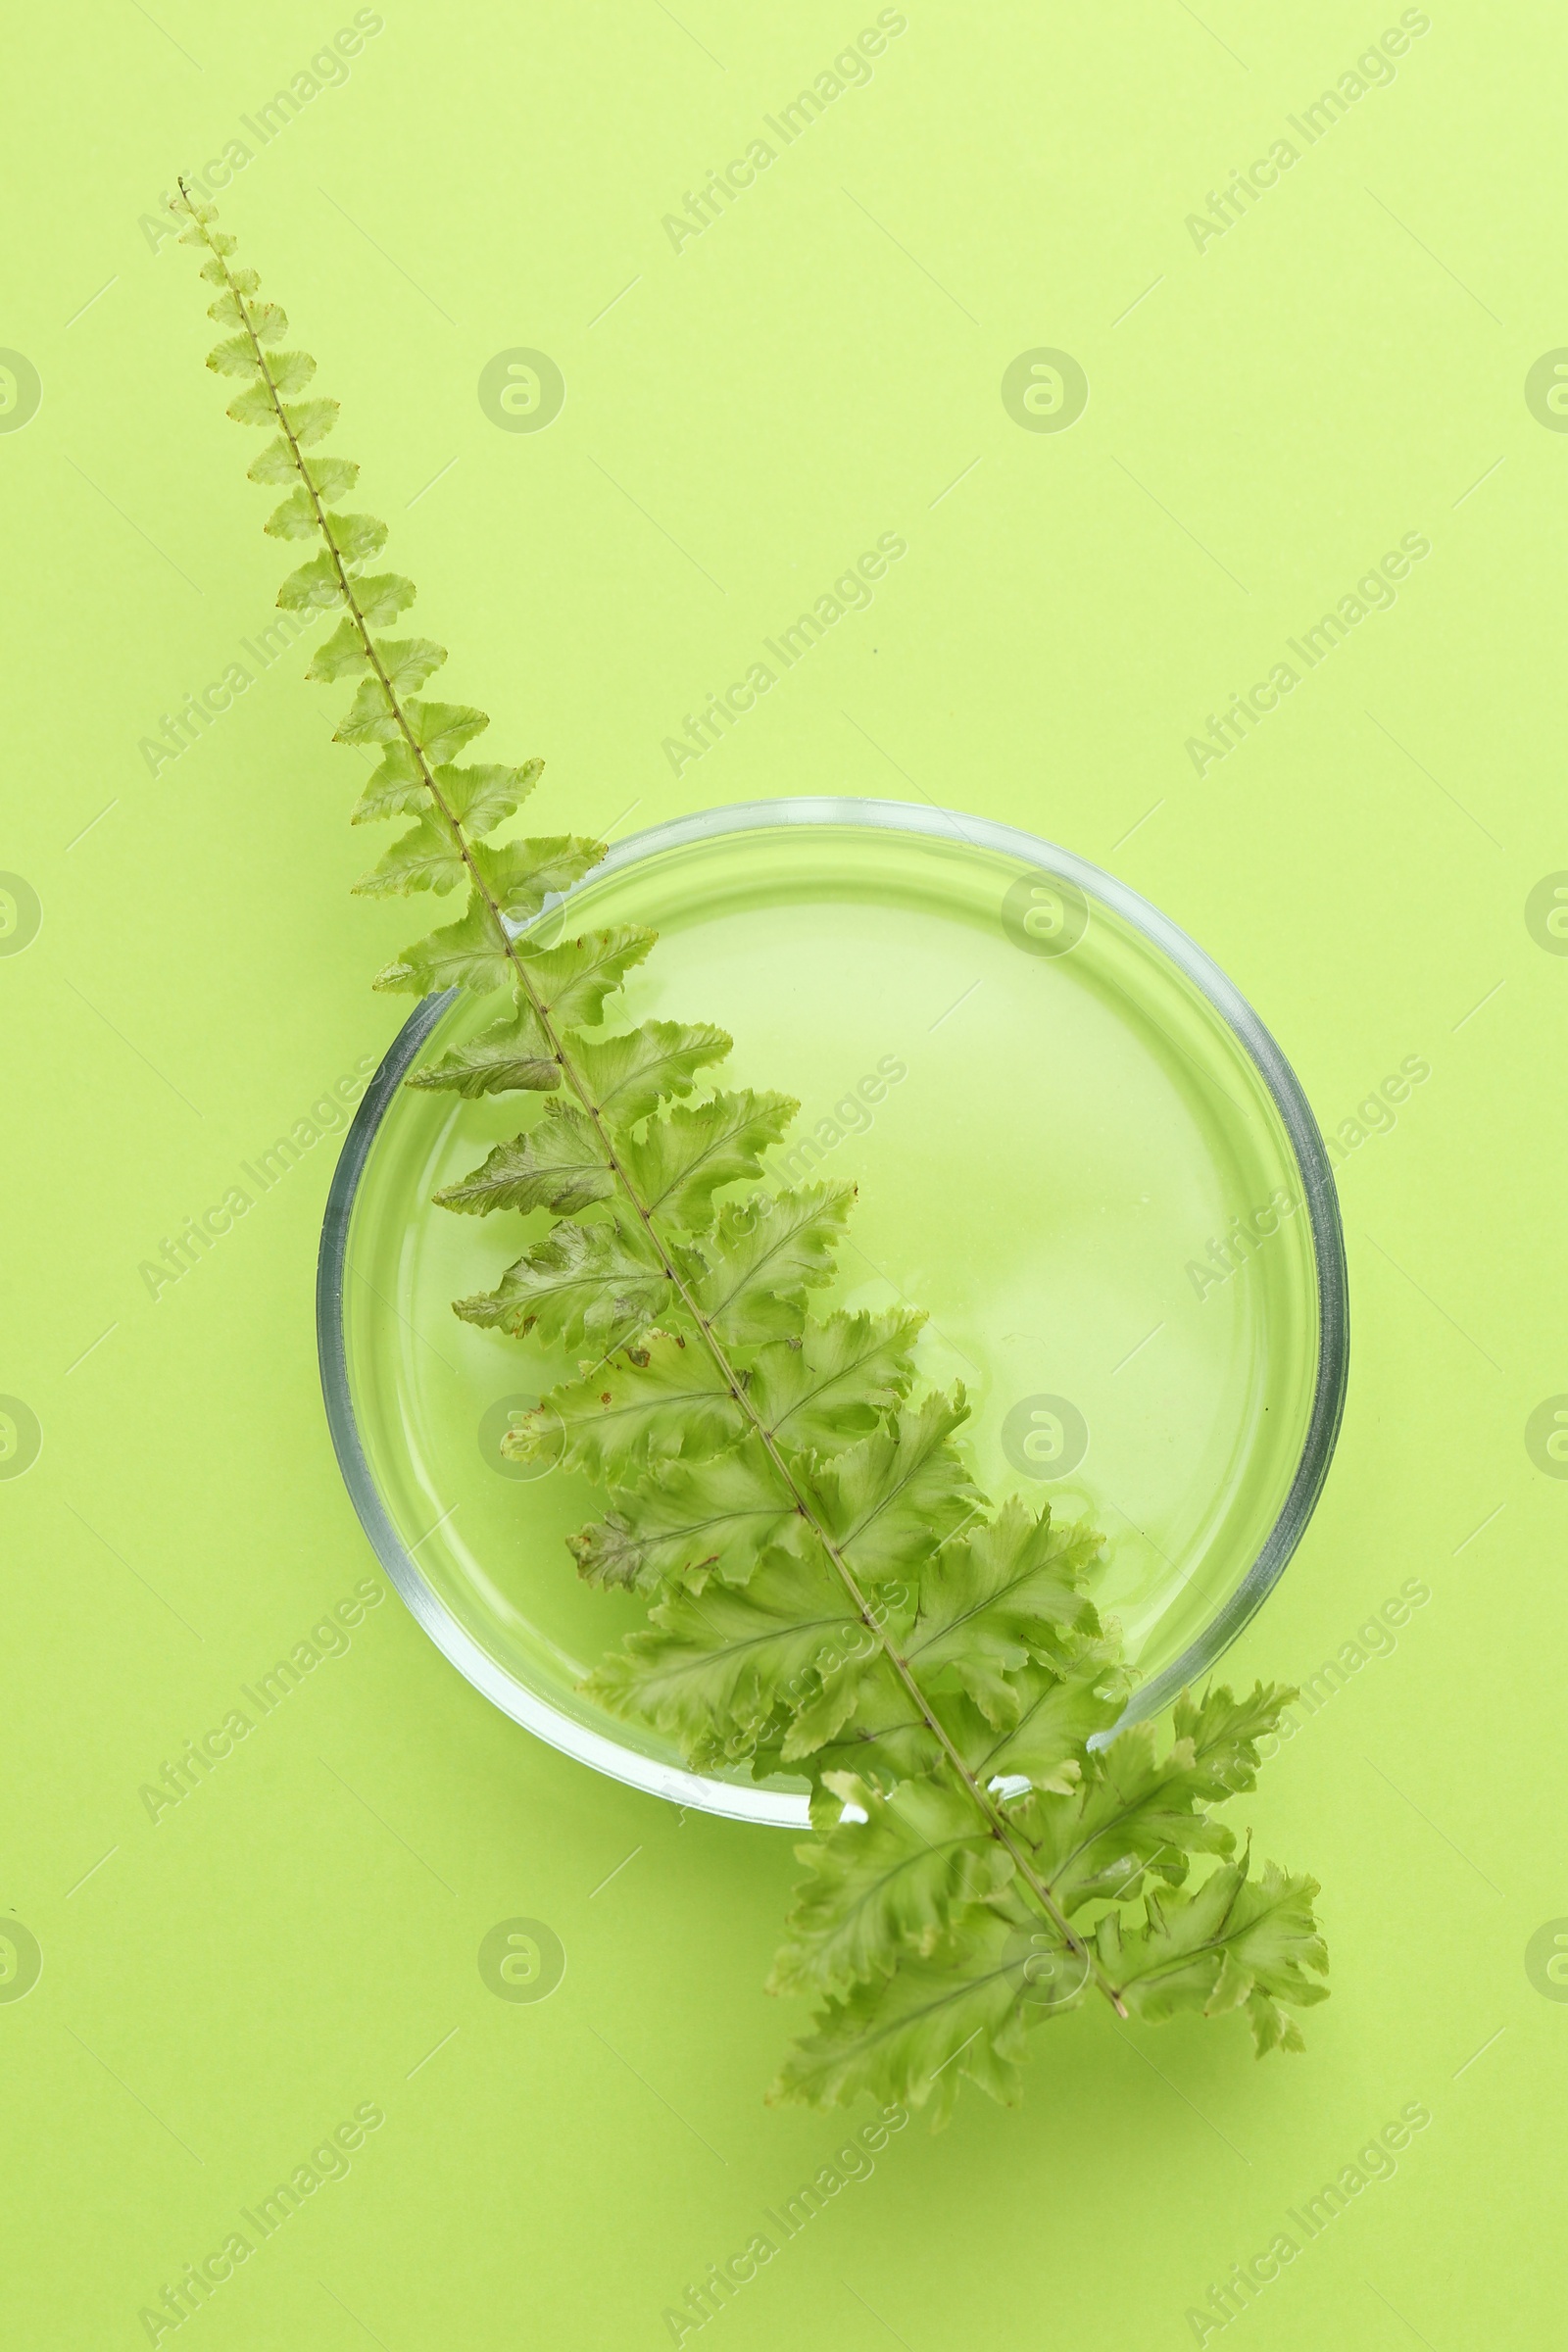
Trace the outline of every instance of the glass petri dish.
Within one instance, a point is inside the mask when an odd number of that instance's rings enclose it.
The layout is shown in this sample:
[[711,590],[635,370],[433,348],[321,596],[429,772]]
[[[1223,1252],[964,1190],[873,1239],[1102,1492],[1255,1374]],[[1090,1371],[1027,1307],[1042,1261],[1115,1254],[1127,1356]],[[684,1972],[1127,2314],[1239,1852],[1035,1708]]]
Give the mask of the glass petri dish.
[[[932,1383],[963,1382],[973,1414],[964,1435],[981,1487],[1095,1522],[1107,1541],[1096,1597],[1119,1622],[1140,1683],[1125,1722],[1153,1713],[1220,1657],[1283,1573],[1315,1505],[1337,1440],[1348,1358],[1345,1260],[1334,1186],[1317,1128],[1292,1070],[1255,1013],[1206,955],[1136,893],[1060,848],[987,819],[875,800],[801,799],[710,810],[629,837],[535,931],[637,921],[659,930],[662,945],[621,1000],[624,1017],[717,1018],[736,1040],[723,1079],[794,1093],[803,1109],[772,1173],[854,1181],[859,1195],[828,1304],[875,1308],[906,1299],[928,1311],[918,1358]],[[805,1825],[804,1782],[692,1773],[671,1746],[589,1704],[577,1688],[598,1657],[644,1618],[641,1603],[580,1584],[563,1539],[601,1507],[597,1490],[558,1467],[526,1472],[499,1452],[510,1416],[576,1368],[565,1357],[459,1321],[451,1300],[492,1287],[525,1243],[521,1219],[454,1217],[429,1199],[538,1113],[540,1097],[464,1099],[403,1087],[408,1073],[494,1015],[494,1005],[448,992],[418,1004],[361,1101],[330,1189],[318,1267],[318,1343],[328,1422],[350,1494],[386,1573],[446,1657],[511,1717],[583,1763],[676,1802],[756,1823]]]

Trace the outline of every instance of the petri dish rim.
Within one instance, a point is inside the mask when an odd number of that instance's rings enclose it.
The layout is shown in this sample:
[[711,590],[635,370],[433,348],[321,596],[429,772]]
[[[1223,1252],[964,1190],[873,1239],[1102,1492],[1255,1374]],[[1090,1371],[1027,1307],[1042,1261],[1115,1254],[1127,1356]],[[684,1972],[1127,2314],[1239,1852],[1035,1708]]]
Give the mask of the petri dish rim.
[[[679,817],[627,837],[594,869],[593,882],[669,852],[726,835],[800,827],[885,830],[961,842],[1071,883],[1156,946],[1218,1013],[1253,1065],[1277,1112],[1298,1169],[1310,1229],[1317,1307],[1317,1355],[1310,1409],[1296,1469],[1276,1518],[1246,1574],[1184,1652],[1138,1689],[1114,1732],[1158,1713],[1181,1690],[1209,1671],[1261,1606],[1299,1544],[1328,1475],[1342,1420],[1348,1367],[1348,1306],[1346,1259],[1336,1188],[1317,1123],[1292,1066],[1260,1017],[1220,967],[1174,922],[1131,888],[1061,846],[995,820],[901,802],[816,796],[734,805]],[[406,1074],[459,992],[449,990],[422,1000],[392,1043],[355,1112],[329,1189],[318,1257],[317,1311],[318,1362],[327,1423],[345,1486],[373,1550],[414,1616],[452,1664],[504,1713],[575,1760],[669,1801],[739,1820],[799,1830],[808,1823],[805,1795],[724,1782],[650,1758],[567,1717],[506,1671],[458,1620],[425,1579],[384,1506],[362,1442],[348,1374],[343,1281],[355,1203],[376,1136]]]

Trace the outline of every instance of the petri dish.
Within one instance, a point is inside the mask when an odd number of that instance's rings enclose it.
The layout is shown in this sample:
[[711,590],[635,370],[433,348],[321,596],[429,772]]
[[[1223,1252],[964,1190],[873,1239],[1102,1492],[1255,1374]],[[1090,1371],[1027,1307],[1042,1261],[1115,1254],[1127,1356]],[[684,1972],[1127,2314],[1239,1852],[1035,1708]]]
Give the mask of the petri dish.
[[[771,1173],[853,1181],[858,1198],[825,1307],[915,1303],[927,1312],[918,1360],[932,1383],[963,1382],[972,1415],[963,1434],[980,1486],[1096,1523],[1107,1545],[1096,1598],[1118,1619],[1139,1683],[1125,1721],[1153,1713],[1211,1667],[1282,1575],[1316,1503],[1336,1445],[1348,1366],[1347,1280],[1336,1194],[1319,1134],[1298,1080],[1256,1014],[1205,954],[1138,894],[1063,849],[988,819],[889,802],[804,798],[710,810],[634,835],[532,927],[546,934],[633,920],[660,932],[660,948],[612,1007],[616,1022],[674,1016],[717,1020],[735,1039],[723,1082],[779,1088],[803,1105]],[[563,1540],[600,1508],[599,1491],[558,1467],[526,1472],[499,1452],[509,1418],[576,1367],[564,1356],[459,1321],[451,1300],[492,1287],[526,1243],[523,1218],[452,1216],[429,1199],[539,1113],[541,1097],[461,1098],[404,1087],[409,1072],[495,1014],[493,1003],[450,992],[418,1004],[360,1103],[329,1193],[318,1269],[318,1332],[327,1420],[351,1497],[385,1571],[443,1653],[508,1715],[581,1762],[673,1801],[743,1820],[798,1828],[807,1821],[803,1782],[691,1772],[670,1745],[588,1703],[578,1687],[601,1653],[645,1617],[639,1601],[583,1587]]]

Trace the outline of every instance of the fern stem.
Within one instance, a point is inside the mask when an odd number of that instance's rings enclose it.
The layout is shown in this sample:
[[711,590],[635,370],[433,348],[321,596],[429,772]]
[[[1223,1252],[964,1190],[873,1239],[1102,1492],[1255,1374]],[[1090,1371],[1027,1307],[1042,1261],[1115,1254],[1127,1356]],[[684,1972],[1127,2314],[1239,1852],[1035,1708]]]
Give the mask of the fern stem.
[[876,1616],[843,1551],[822,1524],[747,1392],[747,1387],[657,1229],[651,1206],[643,1201],[614,1149],[603,1112],[536,991],[498,901],[480,871],[462,823],[443,794],[424,751],[416,737],[375,646],[349,574],[252,321],[248,303],[190,203],[182,180],[181,193],[233,297],[267,393],[335,571],[342,604],[351,617],[389,711],[468,874],[500,936],[522,996],[526,999],[568,1086],[595,1127],[607,1161],[735,1401],[746,1415],[799,1514],[813,1528],[854,1607],[873,1637],[994,1840],[1004,1847],[1042,1914],[1058,1934],[1064,1949],[1084,1958],[1098,1988],[1121,2017],[1128,2014],[1117,1988],[1109,1983],[1088,1942],[1076,1934],[998,1801],[969,1767],[921,1690],[911,1666]]

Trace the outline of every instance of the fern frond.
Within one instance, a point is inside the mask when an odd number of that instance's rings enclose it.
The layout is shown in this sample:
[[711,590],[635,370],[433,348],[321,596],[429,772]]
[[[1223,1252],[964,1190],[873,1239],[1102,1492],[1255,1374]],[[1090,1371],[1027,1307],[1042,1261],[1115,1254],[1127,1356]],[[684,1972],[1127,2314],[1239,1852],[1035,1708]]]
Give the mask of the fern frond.
[[[1124,1707],[1129,1678],[1089,1592],[1099,1539],[980,1493],[960,1449],[965,1401],[919,1389],[917,1312],[809,1311],[830,1279],[854,1197],[848,1187],[783,1188],[765,1174],[798,1107],[781,1094],[699,1089],[731,1048],[720,1028],[662,1019],[606,1031],[605,1013],[655,946],[651,931],[619,924],[538,947],[524,927],[596,869],[605,845],[579,834],[495,838],[534,790],[542,763],[461,763],[490,719],[472,704],[419,699],[448,655],[429,637],[383,638],[416,598],[404,574],[368,572],[389,534],[374,514],[343,511],[361,468],[316,449],[338,425],[337,402],[305,393],[317,370],[207,205],[183,189],[174,207],[223,332],[207,365],[240,385],[227,415],[271,434],[249,474],[274,496],[266,530],[313,549],[278,590],[284,610],[337,612],[308,675],[354,688],[335,739],[378,756],[351,821],[414,820],[356,887],[366,896],[465,893],[458,918],[420,938],[375,977],[376,989],[419,995],[455,987],[497,1001],[494,1020],[412,1075],[417,1088],[524,1097],[522,1128],[436,1199],[446,1208],[535,1220],[497,1288],[455,1302],[466,1321],[584,1351],[582,1369],[513,1426],[504,1446],[516,1459],[561,1457],[608,1490],[604,1512],[569,1541],[585,1581],[646,1595],[651,1619],[591,1679],[595,1698],[676,1740],[697,1768],[804,1772],[816,1833],[773,1988],[826,2001],[772,2095],[828,2104],[866,2091],[949,2111],[962,2076],[1011,2100],[1028,2028],[1096,1996],[1126,2016],[1246,2009],[1259,2049],[1299,2046],[1292,2011],[1324,1997],[1311,1882],[1268,1870],[1255,1882],[1210,1807],[1253,1786],[1259,1746],[1289,1692],[1184,1697],[1164,1754],[1145,1728],[1098,1744]],[[1218,1858],[1196,1888],[1186,1883],[1197,1855]]]

